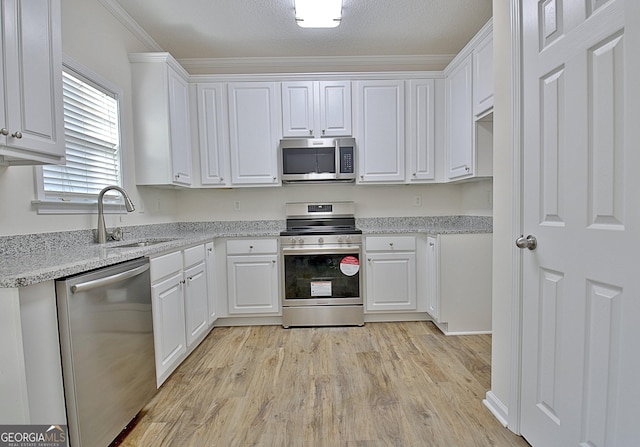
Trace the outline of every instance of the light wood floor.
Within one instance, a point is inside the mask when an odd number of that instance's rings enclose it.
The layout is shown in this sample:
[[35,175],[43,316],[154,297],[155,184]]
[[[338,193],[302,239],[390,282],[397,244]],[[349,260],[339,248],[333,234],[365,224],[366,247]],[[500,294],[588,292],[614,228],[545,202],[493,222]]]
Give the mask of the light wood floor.
[[443,336],[430,322],[368,323],[364,327],[284,329],[278,326],[227,327],[214,329],[207,338],[168,380],[144,409],[133,428],[119,441],[121,446],[222,446],[227,447],[246,446],[327,447],[417,446],[442,447],[529,446],[524,440],[502,427],[481,402],[490,386],[490,336]]

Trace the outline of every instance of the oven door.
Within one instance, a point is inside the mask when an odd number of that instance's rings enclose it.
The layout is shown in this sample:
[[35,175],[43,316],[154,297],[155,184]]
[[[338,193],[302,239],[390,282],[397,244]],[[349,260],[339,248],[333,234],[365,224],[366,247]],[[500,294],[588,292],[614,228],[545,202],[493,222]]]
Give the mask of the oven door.
[[314,246],[282,247],[282,263],[283,307],[315,305],[353,305],[362,304],[363,300],[361,295],[360,246],[353,245],[347,246],[338,246],[312,245]]

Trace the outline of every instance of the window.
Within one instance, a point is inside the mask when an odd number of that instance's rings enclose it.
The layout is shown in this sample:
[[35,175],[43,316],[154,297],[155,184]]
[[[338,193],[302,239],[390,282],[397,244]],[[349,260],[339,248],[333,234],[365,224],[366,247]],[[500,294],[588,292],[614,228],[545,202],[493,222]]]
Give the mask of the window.
[[[97,195],[105,186],[112,185],[122,186],[119,116],[119,107],[117,90],[94,74],[72,62],[65,59],[63,78],[64,123],[66,147],[66,165],[48,165],[40,167],[42,175],[38,177],[38,212],[48,212],[44,209],[76,208],[76,212],[90,212],[97,199]],[[81,211],[83,203],[86,210]]]

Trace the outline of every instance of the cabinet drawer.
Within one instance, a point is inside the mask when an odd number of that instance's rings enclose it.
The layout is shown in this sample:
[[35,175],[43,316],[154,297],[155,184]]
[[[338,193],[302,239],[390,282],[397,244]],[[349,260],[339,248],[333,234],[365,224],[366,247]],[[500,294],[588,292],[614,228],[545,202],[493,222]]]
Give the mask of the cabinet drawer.
[[182,255],[180,250],[175,252],[156,257],[150,259],[151,281],[152,283],[176,272],[182,271]]
[[201,245],[193,247],[184,250],[184,265],[185,269],[197,264],[203,262],[205,258],[205,254],[204,245]]
[[278,246],[277,239],[248,239],[244,240],[227,240],[227,255],[244,254],[264,254],[277,253],[277,248]]
[[416,250],[416,238],[413,236],[384,236],[382,237],[366,237],[365,242],[365,247],[366,251],[412,251]]

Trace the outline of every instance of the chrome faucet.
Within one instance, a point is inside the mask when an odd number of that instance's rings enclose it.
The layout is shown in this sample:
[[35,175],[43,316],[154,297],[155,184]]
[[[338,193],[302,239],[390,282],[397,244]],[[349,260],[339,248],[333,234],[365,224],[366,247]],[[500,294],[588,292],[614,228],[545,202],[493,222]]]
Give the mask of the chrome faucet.
[[98,196],[98,224],[97,228],[98,238],[98,243],[102,244],[107,241],[107,236],[112,236],[112,234],[107,233],[106,227],[104,219],[103,202],[104,195],[107,191],[111,190],[115,190],[120,192],[124,199],[125,205],[127,212],[133,212],[135,208],[133,203],[125,191],[121,188],[117,186],[113,185],[114,186],[107,186],[101,190]]

